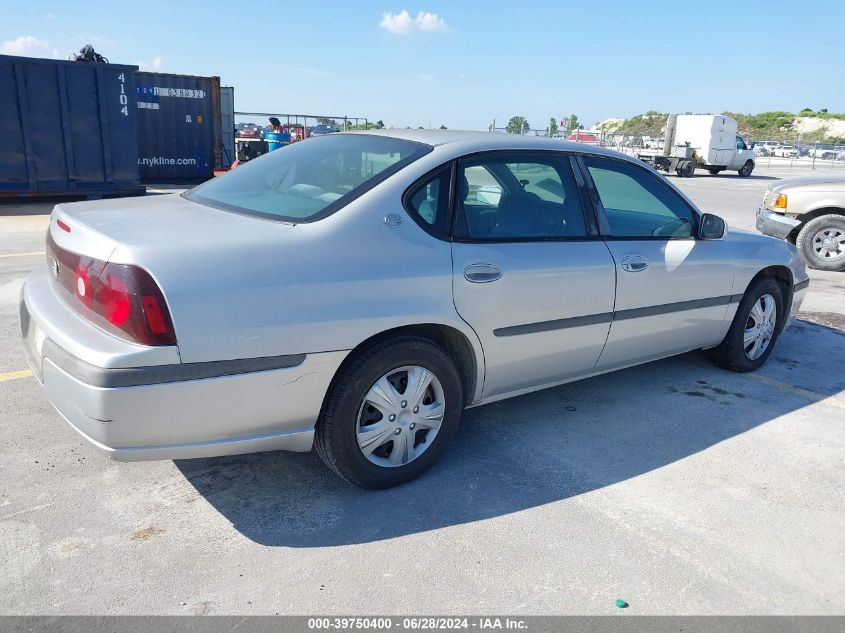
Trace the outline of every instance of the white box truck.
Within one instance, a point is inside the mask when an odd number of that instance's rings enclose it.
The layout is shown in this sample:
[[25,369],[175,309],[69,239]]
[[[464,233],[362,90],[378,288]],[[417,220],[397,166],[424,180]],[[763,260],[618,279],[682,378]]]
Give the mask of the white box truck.
[[748,148],[744,140],[737,134],[738,124],[733,118],[723,115],[669,115],[666,130],[662,153],[656,156],[640,155],[641,160],[653,163],[655,167],[668,173],[673,171],[680,176],[689,177],[693,175],[696,168],[702,168],[714,175],[726,170],[734,170],[744,177],[750,176],[754,168],[756,159],[754,151]]
[[[740,176],[749,176],[754,169],[756,158],[754,151],[748,148],[744,140],[738,134],[738,125],[736,119],[723,115],[675,115],[674,136],[670,144],[667,138],[666,146],[670,146],[677,152],[686,147],[692,148],[695,166],[706,169],[713,175],[726,170],[736,170]],[[667,137],[669,134],[673,117],[671,115],[667,124]]]

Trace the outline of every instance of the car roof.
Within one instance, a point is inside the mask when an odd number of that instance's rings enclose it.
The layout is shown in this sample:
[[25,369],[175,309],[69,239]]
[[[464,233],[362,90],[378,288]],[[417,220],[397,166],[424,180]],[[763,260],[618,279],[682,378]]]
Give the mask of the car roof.
[[411,129],[383,129],[357,132],[348,132],[344,134],[366,134],[388,137],[422,143],[434,146],[448,146],[457,153],[467,153],[486,150],[533,149],[552,151],[570,151],[585,154],[592,154],[625,158],[637,162],[632,157],[602,147],[579,142],[517,134],[493,133],[480,131]]

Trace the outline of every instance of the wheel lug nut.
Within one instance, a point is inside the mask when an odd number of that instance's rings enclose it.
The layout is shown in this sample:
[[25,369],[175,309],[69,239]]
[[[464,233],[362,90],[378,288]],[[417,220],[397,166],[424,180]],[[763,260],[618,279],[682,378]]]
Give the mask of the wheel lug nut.
[[415,429],[415,423],[411,423],[409,426],[410,431]]
[[419,412],[419,406],[415,406],[413,409],[413,413],[415,413],[415,414]]
[[390,422],[392,422],[396,420],[396,416],[395,414],[391,414],[388,419],[389,419]]
[[407,401],[403,400],[402,402],[401,400],[401,406],[402,408],[406,408],[407,406]]
[[399,435],[401,433],[401,429],[400,428],[396,428],[394,432],[395,435]]

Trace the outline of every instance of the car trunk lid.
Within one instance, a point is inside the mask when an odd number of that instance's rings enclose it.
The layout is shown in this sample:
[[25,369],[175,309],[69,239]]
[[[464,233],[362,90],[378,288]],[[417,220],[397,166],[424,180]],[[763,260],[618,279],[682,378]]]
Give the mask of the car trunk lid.
[[242,216],[208,207],[190,201],[177,194],[163,195],[62,204],[56,205],[51,218],[50,233],[57,245],[67,250],[100,260],[143,265],[151,263],[137,260],[136,255],[153,247],[159,252],[177,250],[188,252],[195,249],[219,247],[221,243],[267,239],[267,235],[289,230],[293,225]]

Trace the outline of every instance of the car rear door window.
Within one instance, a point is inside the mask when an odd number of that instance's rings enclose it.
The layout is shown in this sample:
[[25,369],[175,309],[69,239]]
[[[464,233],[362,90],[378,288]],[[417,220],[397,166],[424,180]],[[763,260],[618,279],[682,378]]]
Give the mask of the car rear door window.
[[583,238],[587,235],[581,199],[568,159],[554,154],[529,154],[495,153],[467,159],[462,162],[457,200],[458,221],[455,236],[473,239],[496,240],[518,240],[568,238]]
[[584,160],[596,189],[609,224],[612,237],[631,238],[688,238],[694,236],[695,220],[694,213],[687,203],[660,178],[637,166],[624,161],[586,155]]

